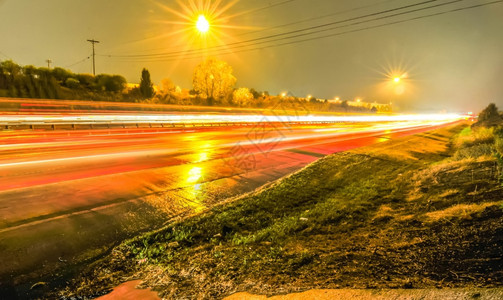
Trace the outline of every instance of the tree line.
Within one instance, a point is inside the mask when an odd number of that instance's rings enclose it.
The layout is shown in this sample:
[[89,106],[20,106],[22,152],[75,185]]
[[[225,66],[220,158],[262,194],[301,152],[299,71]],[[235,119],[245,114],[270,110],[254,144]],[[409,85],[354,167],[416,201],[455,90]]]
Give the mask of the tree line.
[[266,91],[258,91],[252,88],[241,87],[235,88],[237,80],[233,73],[232,67],[225,62],[214,58],[208,58],[195,68],[193,76],[193,88],[189,91],[181,89],[169,79],[163,79],[159,88],[155,90],[148,70],[144,68],[141,73],[140,84],[127,88],[127,80],[121,75],[102,74],[95,76],[88,74],[78,74],[62,68],[39,68],[32,66],[21,66],[10,60],[0,62],[0,97],[87,100],[137,102],[163,104],[190,105],[226,106],[253,108],[271,108],[281,103],[282,109],[298,109],[294,107],[301,102],[303,109],[314,111],[367,112],[377,112],[377,107],[350,106],[347,101],[332,103],[326,100],[320,100],[313,97],[307,100],[289,95],[272,96]]
[[30,65],[26,66],[21,66],[8,59],[7,61],[0,61],[0,97],[29,98],[56,99],[91,100],[110,101],[131,101],[133,95],[125,94],[127,81],[123,76],[119,75],[101,74],[94,76],[90,74],[78,74],[62,68],[57,67],[51,69],[43,67],[39,68]]

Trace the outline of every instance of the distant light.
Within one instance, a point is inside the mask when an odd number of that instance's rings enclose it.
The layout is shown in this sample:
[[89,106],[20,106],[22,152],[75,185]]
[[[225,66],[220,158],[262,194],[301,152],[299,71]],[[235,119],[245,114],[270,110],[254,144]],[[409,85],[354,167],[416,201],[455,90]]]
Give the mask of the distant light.
[[357,98],[359,99],[356,99],[357,102],[361,102],[361,99]]
[[286,93],[284,91],[282,94],[281,92],[281,97],[285,97],[286,95]]
[[398,83],[402,80],[401,79],[400,77],[396,77],[392,80],[396,83]]
[[340,100],[340,97],[335,97],[335,100],[338,101]]
[[307,99],[311,99],[312,97],[312,95],[308,95],[307,98]]
[[198,19],[196,23],[196,27],[199,32],[204,34],[208,32],[210,28],[210,24],[206,17],[203,15],[199,15]]

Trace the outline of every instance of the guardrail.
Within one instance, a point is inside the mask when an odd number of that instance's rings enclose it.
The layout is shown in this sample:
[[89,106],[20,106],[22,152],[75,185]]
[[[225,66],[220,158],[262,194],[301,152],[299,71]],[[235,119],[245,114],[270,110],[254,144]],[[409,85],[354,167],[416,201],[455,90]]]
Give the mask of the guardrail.
[[294,122],[218,122],[172,123],[150,122],[98,122],[54,123],[45,123],[39,122],[34,123],[20,122],[13,122],[0,124],[0,131],[11,130],[78,130],[101,129],[126,128],[194,128],[217,127],[241,127],[264,126],[264,125],[277,127],[282,126],[309,125],[318,125],[340,123],[337,121],[298,121]]

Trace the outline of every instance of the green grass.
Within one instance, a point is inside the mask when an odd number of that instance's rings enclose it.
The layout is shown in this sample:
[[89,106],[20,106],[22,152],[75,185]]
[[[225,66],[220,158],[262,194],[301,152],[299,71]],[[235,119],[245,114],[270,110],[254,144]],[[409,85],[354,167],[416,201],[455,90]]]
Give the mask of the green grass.
[[[356,225],[358,220],[365,220],[384,201],[377,195],[384,194],[393,194],[393,190],[397,188],[394,181],[389,181],[390,174],[407,171],[409,167],[401,168],[395,162],[354,154],[341,154],[339,159],[322,159],[300,172],[293,175],[261,193],[223,207],[216,208],[205,214],[199,215],[126,244],[126,248],[136,254],[138,259],[149,258],[159,259],[161,252],[151,249],[159,249],[160,245],[176,241],[186,246],[193,247],[213,240],[219,243],[230,243],[237,246],[263,242],[282,244],[287,238],[300,234],[304,230],[315,227],[319,224],[333,224],[344,221],[351,221]],[[368,170],[375,170],[373,176],[368,177]],[[348,176],[346,169],[352,169],[352,176]],[[390,171],[390,166],[397,170]]]

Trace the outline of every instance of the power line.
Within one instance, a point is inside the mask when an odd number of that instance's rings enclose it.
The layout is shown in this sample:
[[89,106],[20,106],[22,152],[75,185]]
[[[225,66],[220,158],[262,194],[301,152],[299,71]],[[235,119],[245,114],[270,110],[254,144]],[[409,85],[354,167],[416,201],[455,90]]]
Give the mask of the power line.
[[270,5],[263,7],[248,11],[239,15],[244,15],[253,13],[264,10],[272,8],[278,6],[290,3],[298,0],[286,0],[284,1],[275,3],[271,3]]
[[69,68],[84,62],[90,59],[91,57],[91,55],[90,55],[85,58],[69,65],[68,65],[63,68]]
[[[372,26],[365,27],[341,33],[337,33],[311,38],[274,45],[265,48],[270,48],[274,47],[294,44],[304,42],[325,38],[336,36],[348,33],[363,31],[392,25],[423,19],[441,15],[472,9],[490,5],[495,4],[502,3],[503,0],[499,0],[465,7],[457,8],[445,11],[411,18]],[[255,48],[258,49],[264,49],[263,47],[261,48]]]
[[[385,3],[399,1],[397,0],[385,0],[380,2],[368,5],[366,5],[325,15],[309,19],[300,20],[298,21],[279,25],[267,28],[239,34],[236,36],[242,36],[246,35],[255,34],[261,32],[267,31],[299,24],[334,16],[344,14],[349,12],[361,10],[370,7],[383,4]],[[261,7],[253,10],[247,11],[238,15],[239,16],[250,14],[259,11],[265,10],[274,7],[286,4],[293,2],[298,0],[288,0],[280,2],[273,3],[268,6]],[[109,57],[124,57],[129,55],[121,55],[101,54],[97,54],[98,56]],[[159,50],[159,49],[144,50],[143,52],[154,51]],[[190,50],[183,50],[177,52],[185,54],[187,53],[185,52]],[[146,39],[140,39],[133,42],[138,42],[148,40]],[[155,55],[153,54],[143,54],[146,55]],[[168,53],[174,53],[173,51]]]
[[316,17],[301,20],[284,24],[274,26],[262,29],[249,32],[247,32],[240,34],[240,36],[247,35],[249,35],[261,32],[270,31],[276,29],[292,26],[298,25],[302,23],[305,23],[318,20],[343,14],[354,11],[356,11],[360,10],[374,6],[380,5],[385,3],[399,1],[397,0],[386,0],[380,2],[349,9]]
[[96,43],[100,43],[99,41],[92,39],[90,39],[86,40],[92,44],[92,49],[93,65],[93,74],[95,77],[96,72],[95,71],[95,45]]
[[[336,33],[328,34],[321,36],[286,42],[267,46],[245,49],[234,51],[230,50],[226,52],[221,52],[217,55],[224,55],[265,49],[287,45],[295,44],[331,37],[352,33],[364,31],[393,25],[437,16],[471,9],[501,3],[503,2],[503,0],[494,1],[465,7],[451,9],[446,11],[434,13],[402,20],[395,21],[351,30]],[[141,60],[145,62],[166,61],[172,61],[181,58],[157,59],[153,58],[149,60]],[[190,57],[180,57],[186,59],[193,59],[200,58],[198,55]]]
[[[153,54],[127,55],[107,55],[110,57],[132,58],[151,57],[167,57],[178,54],[188,54],[197,53],[199,54],[217,49],[228,49],[234,46],[250,43],[258,44],[256,42],[263,43],[259,41],[272,39],[282,37],[306,31],[313,31],[306,34],[315,34],[319,32],[312,30],[319,30],[323,28],[359,19],[367,18],[369,17],[405,9],[430,3],[438,1],[439,0],[429,0],[408,5],[372,13],[356,17],[349,18],[342,20],[331,22],[319,25],[308,27],[287,32],[276,34],[266,36],[228,44],[210,47],[204,49],[200,49],[181,51],[176,51]],[[450,3],[464,1],[466,0],[456,0]],[[424,8],[425,10],[432,7]],[[440,5],[446,5],[445,3]]]
[[[312,35],[343,28],[368,23],[385,19],[393,18],[399,16],[413,13],[418,12],[425,10],[439,7],[456,3],[461,2],[467,0],[454,0],[449,2],[438,4],[426,7],[420,8],[398,13],[370,19],[362,21],[354,22],[352,23],[329,28],[319,29],[313,32],[301,33],[294,35],[280,37],[272,40],[273,41],[279,41],[297,38]],[[259,40],[256,44],[262,44],[270,42],[272,41]],[[334,25],[337,23],[346,23],[349,19],[341,21],[334,22],[330,25]],[[233,47],[235,48],[244,47],[245,45],[241,46]],[[429,2],[438,1],[436,0],[426,1]],[[356,20],[360,18],[352,18],[352,20]],[[305,30],[300,30],[296,32],[307,31]],[[377,15],[381,13],[370,14],[373,15]],[[365,18],[369,16],[368,14]]]
[[[312,35],[318,34],[322,32],[331,31],[352,26],[364,24],[380,20],[391,18],[398,16],[412,13],[460,2],[466,0],[455,0],[448,2],[406,11],[374,18],[333,27],[335,25],[345,23],[352,20],[366,19],[370,16],[376,16],[387,13],[404,9],[437,1],[438,0],[430,0],[422,2],[382,11],[364,15],[359,17],[354,17],[343,20],[332,22],[297,30],[291,31],[286,33],[278,34],[230,44],[223,46],[217,46],[205,49],[192,50],[188,50],[185,52],[172,52],[164,54],[147,55],[139,56],[117,56],[117,58],[127,58],[145,61],[145,60],[175,58],[180,57],[184,58],[188,55],[197,55],[205,53],[215,53],[212,55],[218,55],[220,51],[231,50],[263,44],[292,39]],[[318,28],[314,32],[312,28]],[[292,33],[299,33],[293,36]],[[265,47],[261,47],[256,49],[261,49]],[[327,25],[331,25],[326,29]]]
[[6,58],[10,60],[11,60],[11,58],[3,52],[1,51],[0,50],[0,54]]
[[[251,14],[260,11],[268,9],[286,4],[297,1],[299,0],[286,0],[284,1],[269,4],[268,6],[264,6],[259,8],[243,12],[236,15],[233,16],[241,16]],[[144,38],[145,39],[139,39],[126,42],[122,43],[124,44],[128,44],[140,42],[147,40],[149,40]],[[106,56],[111,57],[111,55],[97,55],[100,56]],[[390,1],[397,1],[395,0],[387,0]],[[152,50],[153,49],[149,50],[152,51]]]

